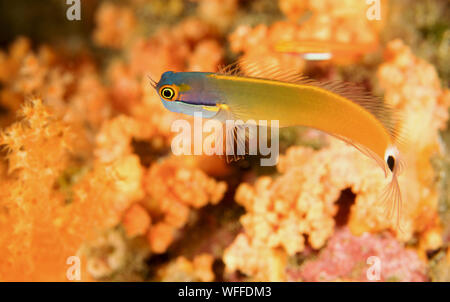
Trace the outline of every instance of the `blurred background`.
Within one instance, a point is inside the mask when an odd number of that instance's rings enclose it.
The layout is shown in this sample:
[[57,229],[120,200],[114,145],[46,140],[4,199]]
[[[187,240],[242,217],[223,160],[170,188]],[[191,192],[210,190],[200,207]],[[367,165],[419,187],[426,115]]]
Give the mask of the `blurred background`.
[[[0,0],[0,267],[0,281],[426,281],[450,281],[450,167],[448,117],[450,102],[450,4],[444,0],[407,1],[321,0],[141,0],[116,1],[98,0],[64,1]],[[383,172],[355,149],[320,132],[300,127],[280,131],[280,159],[276,167],[260,167],[257,155],[229,164],[220,156],[174,156],[171,152],[172,122],[186,116],[168,112],[149,83],[148,75],[158,80],[163,71],[218,71],[220,67],[235,62],[240,57],[297,71],[317,80],[337,80],[353,82],[382,98],[403,116],[402,134],[409,142],[405,152],[408,166],[399,179],[403,195],[402,230],[377,207],[378,196],[386,184]],[[375,255],[383,267],[379,274],[368,275],[370,257]],[[79,262],[66,262],[74,256]]]

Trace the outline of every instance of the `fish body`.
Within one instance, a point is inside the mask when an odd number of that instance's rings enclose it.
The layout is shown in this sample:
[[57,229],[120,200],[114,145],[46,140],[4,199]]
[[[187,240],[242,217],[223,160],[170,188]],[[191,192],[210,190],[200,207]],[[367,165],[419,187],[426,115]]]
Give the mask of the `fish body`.
[[[397,123],[392,110],[383,103],[380,99],[373,97],[356,86],[339,83],[322,83],[302,77],[269,68],[261,73],[256,72],[253,76],[243,76],[227,70],[221,73],[185,72],[167,72],[163,74],[160,81],[152,84],[158,92],[165,107],[171,111],[191,115],[201,111],[203,117],[218,119],[224,122],[229,119],[247,121],[260,121],[279,120],[279,127],[306,126],[323,131],[344,140],[375,160],[387,175],[390,170],[392,177],[383,199],[393,200],[393,205],[390,211],[399,214],[401,206],[401,196],[397,179],[402,163],[397,146],[399,141]],[[274,78],[259,77],[268,72],[273,72]]]
[[221,105],[226,105],[235,119],[260,121],[261,120],[278,120],[280,127],[306,126],[348,139],[371,150],[381,158],[385,157],[387,149],[395,144],[388,130],[372,113],[360,105],[343,96],[323,88],[308,84],[294,83],[265,79],[198,72],[166,72],[161,78],[156,88],[160,90],[164,86],[171,86],[177,90],[177,100],[167,100],[162,98],[163,105],[170,111],[192,115],[197,112],[201,112],[205,118],[214,118],[217,114]]
[[379,120],[362,107],[346,98],[322,88],[306,84],[297,84],[278,81],[212,74],[207,76],[215,88],[225,94],[228,98],[223,98],[222,102],[228,105],[231,109],[236,108],[236,115],[243,120],[279,120],[280,127],[305,126],[313,128],[332,134],[349,138],[353,141],[365,146],[373,151],[383,158],[386,148],[392,143],[389,134]]

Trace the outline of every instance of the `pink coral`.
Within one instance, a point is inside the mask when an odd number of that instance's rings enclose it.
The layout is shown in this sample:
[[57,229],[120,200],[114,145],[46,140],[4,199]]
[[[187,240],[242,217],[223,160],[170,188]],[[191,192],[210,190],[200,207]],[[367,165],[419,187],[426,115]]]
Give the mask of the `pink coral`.
[[[359,237],[352,235],[348,229],[345,228],[337,231],[330,239],[326,247],[322,250],[317,258],[306,262],[297,269],[288,269],[288,278],[297,281],[334,281],[338,280],[357,281],[399,281],[414,282],[427,280],[425,263],[421,261],[415,252],[406,248],[393,237],[389,234],[381,235],[373,235],[365,233]],[[379,275],[373,270],[378,268],[379,263]]]

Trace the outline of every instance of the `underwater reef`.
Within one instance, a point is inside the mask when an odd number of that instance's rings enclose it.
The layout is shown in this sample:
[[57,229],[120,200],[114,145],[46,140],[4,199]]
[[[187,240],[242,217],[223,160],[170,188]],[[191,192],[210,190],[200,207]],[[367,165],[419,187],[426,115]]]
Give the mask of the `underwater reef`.
[[[450,96],[450,4],[445,1],[381,1],[380,20],[368,20],[366,1],[298,0],[174,0],[82,1],[81,21],[65,20],[66,5],[60,1],[50,1],[42,11],[47,17],[27,15],[42,22],[31,29],[13,17],[24,7],[36,5],[20,0],[2,21],[0,63],[0,281],[67,281],[68,258],[74,256],[81,260],[81,281],[367,281],[368,258],[375,256],[383,265],[378,281],[450,281],[450,141],[449,118]],[[164,71],[219,71],[221,67],[243,58],[262,64],[274,64],[281,69],[291,69],[318,80],[342,80],[358,83],[375,95],[380,96],[402,116],[401,136],[407,138],[406,167],[398,179],[404,196],[400,226],[380,209],[378,200],[388,181],[375,162],[350,145],[316,130],[299,127],[280,130],[280,157],[276,167],[260,167],[254,155],[229,164],[221,155],[172,155],[171,143],[176,133],[170,129],[174,120],[185,119],[193,125],[193,118],[168,111],[151,85],[148,76],[157,80]],[[336,51],[331,58],[323,61],[311,61],[296,53],[297,46],[310,41]],[[287,40],[293,48],[287,51],[278,51]]]

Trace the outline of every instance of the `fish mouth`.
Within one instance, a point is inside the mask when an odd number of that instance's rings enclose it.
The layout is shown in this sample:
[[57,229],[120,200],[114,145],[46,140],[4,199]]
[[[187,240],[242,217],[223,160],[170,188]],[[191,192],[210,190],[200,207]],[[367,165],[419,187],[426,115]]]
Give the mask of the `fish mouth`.
[[191,116],[200,115],[204,118],[213,118],[217,113],[217,111],[207,110],[205,109],[203,105],[201,105],[191,104],[179,101],[164,101],[163,99],[163,104],[165,108],[172,112],[186,114]]

